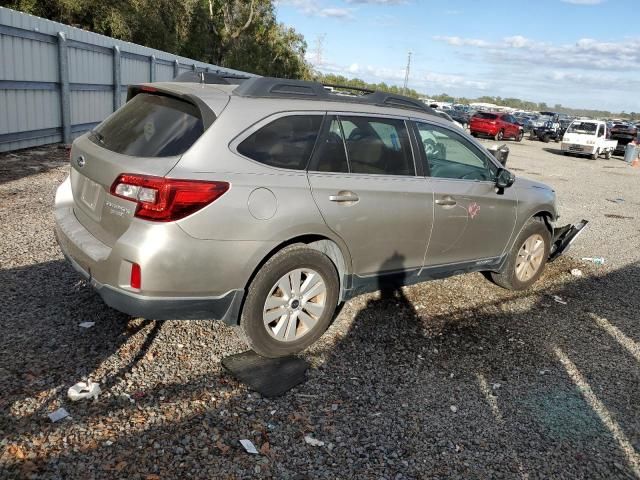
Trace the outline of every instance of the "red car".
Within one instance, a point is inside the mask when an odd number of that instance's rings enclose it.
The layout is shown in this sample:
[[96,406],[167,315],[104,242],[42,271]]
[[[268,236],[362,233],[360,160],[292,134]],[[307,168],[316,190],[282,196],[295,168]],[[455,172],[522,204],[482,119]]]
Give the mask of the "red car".
[[519,142],[523,139],[523,130],[521,126],[517,124],[516,118],[509,114],[503,113],[477,112],[470,120],[470,132],[474,137],[479,136],[487,136],[499,141],[505,138],[512,138]]

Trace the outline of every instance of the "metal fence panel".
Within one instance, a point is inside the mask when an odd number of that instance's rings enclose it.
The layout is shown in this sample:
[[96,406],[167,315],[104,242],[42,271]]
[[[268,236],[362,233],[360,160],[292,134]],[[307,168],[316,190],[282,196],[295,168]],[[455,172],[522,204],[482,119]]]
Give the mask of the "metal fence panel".
[[212,65],[97,34],[5,8],[0,6],[0,152],[57,142],[69,142],[94,126],[126,101],[126,89],[129,84],[142,82],[171,80],[177,72],[193,71],[218,71],[233,75],[254,76],[247,73]]

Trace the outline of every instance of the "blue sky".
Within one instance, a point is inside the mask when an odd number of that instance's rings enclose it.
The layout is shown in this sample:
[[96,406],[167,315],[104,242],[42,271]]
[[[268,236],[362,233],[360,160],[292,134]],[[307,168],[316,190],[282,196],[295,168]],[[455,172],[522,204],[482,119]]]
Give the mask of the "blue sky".
[[[483,95],[519,98],[553,105],[559,103],[565,106],[640,112],[640,0],[634,0],[375,0],[276,0],[278,19],[304,35],[308,45],[308,59],[319,70],[372,81],[403,84],[408,51],[413,52],[409,86],[427,94],[448,93],[455,96],[477,97]],[[323,38],[321,56],[317,50],[318,38]]]

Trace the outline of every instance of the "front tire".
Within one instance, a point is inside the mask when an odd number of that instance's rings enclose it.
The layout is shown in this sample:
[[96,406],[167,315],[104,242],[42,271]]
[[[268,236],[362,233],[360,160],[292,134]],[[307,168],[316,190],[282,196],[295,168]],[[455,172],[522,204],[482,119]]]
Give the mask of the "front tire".
[[332,261],[322,253],[304,246],[291,246],[279,252],[266,262],[256,275],[249,287],[243,309],[239,328],[241,335],[251,349],[260,355],[271,358],[281,357],[300,352],[316,341],[327,329],[332,319],[338,302],[339,290],[339,282],[336,269]]
[[522,131],[521,132],[520,130],[515,139],[516,142],[521,142],[523,139],[524,135]]
[[542,220],[537,218],[530,218],[516,240],[512,249],[508,256],[504,269],[500,272],[490,272],[489,275],[491,280],[498,285],[509,290],[525,290],[531,287],[543,273],[549,255],[551,244],[551,234]]
[[597,160],[599,156],[599,151],[596,151],[594,154],[590,155],[590,159],[593,160]]

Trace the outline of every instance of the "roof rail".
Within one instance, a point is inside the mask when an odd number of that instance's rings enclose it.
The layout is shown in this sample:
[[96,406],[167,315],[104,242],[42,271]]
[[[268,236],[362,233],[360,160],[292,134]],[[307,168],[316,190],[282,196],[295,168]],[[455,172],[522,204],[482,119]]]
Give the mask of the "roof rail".
[[177,82],[199,83],[208,84],[238,84],[251,77],[218,71],[214,72],[209,72],[202,70],[198,70],[196,71],[186,71],[176,76],[172,81]]
[[[435,115],[434,111],[424,103],[411,97],[363,88],[328,84],[324,85],[319,82],[283,79],[268,77],[255,77],[246,80],[233,91],[233,95],[256,98],[281,98],[334,101],[365,104],[385,107],[411,109]],[[336,88],[363,92],[363,94],[353,96],[337,94],[324,87]]]

